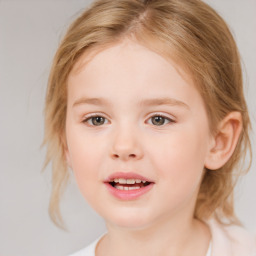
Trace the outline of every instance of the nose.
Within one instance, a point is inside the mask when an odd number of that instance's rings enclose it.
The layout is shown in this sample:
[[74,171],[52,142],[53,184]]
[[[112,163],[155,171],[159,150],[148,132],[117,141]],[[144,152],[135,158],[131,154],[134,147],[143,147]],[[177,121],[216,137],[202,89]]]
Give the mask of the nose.
[[143,156],[143,152],[140,137],[135,131],[131,131],[131,129],[123,129],[119,128],[119,129],[114,136],[111,151],[111,158],[114,159],[119,159],[123,161],[138,160],[142,158]]

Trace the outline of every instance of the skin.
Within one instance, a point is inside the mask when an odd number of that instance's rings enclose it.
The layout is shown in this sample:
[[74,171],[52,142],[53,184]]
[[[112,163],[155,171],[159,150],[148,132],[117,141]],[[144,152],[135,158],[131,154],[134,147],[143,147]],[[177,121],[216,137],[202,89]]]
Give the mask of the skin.
[[[203,223],[193,218],[195,204],[205,166],[210,165],[211,153],[216,141],[210,133],[209,124],[203,100],[196,88],[191,77],[174,63],[165,59],[156,53],[137,43],[128,40],[103,50],[89,60],[85,54],[74,67],[68,79],[68,99],[66,125],[67,160],[73,171],[82,194],[92,207],[105,219],[108,231],[97,247],[96,255],[123,255],[168,255],[191,256],[191,250],[194,255],[201,256],[205,255],[210,241],[210,233],[208,227]],[[132,172],[137,173],[155,182],[150,191],[135,200],[123,200],[115,198],[108,191],[104,182],[108,176],[116,172]],[[172,98],[171,104],[140,103],[146,100]],[[90,118],[91,114],[102,117],[100,125],[95,125]],[[156,125],[155,118],[159,115],[163,116],[161,125]],[[105,101],[94,101],[88,104],[88,99],[101,99]]]

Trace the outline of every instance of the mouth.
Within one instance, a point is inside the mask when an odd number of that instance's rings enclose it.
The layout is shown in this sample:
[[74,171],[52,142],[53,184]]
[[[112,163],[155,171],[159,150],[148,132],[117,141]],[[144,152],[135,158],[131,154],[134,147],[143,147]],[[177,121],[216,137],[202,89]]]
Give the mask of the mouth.
[[131,190],[137,190],[147,186],[151,184],[151,182],[145,180],[135,179],[116,178],[115,178],[114,180],[109,182],[110,185],[114,188],[120,190],[130,191]]
[[152,181],[135,173],[123,173],[119,172],[121,173],[116,173],[112,175],[104,182],[107,186],[108,189],[110,193],[119,199],[124,200],[131,200],[136,199],[140,197],[144,194],[151,190],[151,189],[155,183]]

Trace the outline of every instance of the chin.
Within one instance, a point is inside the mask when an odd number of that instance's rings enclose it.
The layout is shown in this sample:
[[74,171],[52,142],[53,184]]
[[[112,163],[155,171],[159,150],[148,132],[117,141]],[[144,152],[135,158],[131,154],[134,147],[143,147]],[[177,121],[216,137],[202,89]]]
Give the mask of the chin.
[[128,211],[124,213],[120,213],[116,212],[114,215],[113,213],[108,216],[104,216],[104,218],[108,224],[124,229],[137,230],[141,230],[146,228],[147,226],[148,228],[153,221],[153,220],[150,219],[149,216],[144,216],[146,215],[141,213]]

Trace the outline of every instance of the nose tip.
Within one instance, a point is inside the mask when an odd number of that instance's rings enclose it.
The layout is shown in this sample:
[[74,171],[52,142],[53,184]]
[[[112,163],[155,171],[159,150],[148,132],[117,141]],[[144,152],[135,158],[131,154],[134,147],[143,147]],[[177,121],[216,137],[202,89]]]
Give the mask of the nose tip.
[[120,132],[117,137],[116,135],[115,137],[112,145],[111,154],[112,159],[119,159],[124,161],[141,159],[143,156],[143,152],[142,150],[140,141],[138,140],[138,136],[137,136],[133,133]]

